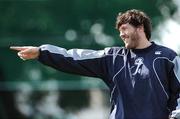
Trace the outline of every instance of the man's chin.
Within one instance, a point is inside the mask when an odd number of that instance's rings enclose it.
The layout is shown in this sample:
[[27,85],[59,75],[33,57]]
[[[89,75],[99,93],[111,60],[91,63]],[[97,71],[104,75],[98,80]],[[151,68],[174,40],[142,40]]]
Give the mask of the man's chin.
[[131,47],[127,44],[125,44],[125,46],[127,49],[131,49]]

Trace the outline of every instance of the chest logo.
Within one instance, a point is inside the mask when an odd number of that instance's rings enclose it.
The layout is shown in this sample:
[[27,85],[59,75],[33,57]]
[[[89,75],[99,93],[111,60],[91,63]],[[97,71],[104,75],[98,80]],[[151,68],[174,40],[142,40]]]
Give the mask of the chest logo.
[[159,55],[163,52],[159,51],[155,51],[156,56],[157,55]]
[[141,70],[140,70],[143,64],[143,60],[145,59],[142,58],[137,58],[134,63],[135,66],[131,67],[132,74],[133,76],[136,75],[136,74],[141,72]]
[[147,67],[144,63],[144,59],[142,57],[138,57],[140,58],[135,59],[134,64],[132,64],[131,69],[130,67],[131,77],[134,81],[135,77],[138,79],[147,79],[149,77],[149,73],[150,73],[148,68]]

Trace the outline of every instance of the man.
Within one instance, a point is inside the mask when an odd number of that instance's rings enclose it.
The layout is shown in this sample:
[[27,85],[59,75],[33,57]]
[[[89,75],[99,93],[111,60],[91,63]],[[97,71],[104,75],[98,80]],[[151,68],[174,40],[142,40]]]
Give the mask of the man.
[[179,97],[180,91],[180,59],[175,52],[170,49],[163,46],[158,45],[153,42],[150,42],[151,32],[151,23],[149,17],[143,12],[138,10],[132,9],[134,10],[129,10],[117,16],[116,28],[120,31],[120,36],[124,42],[125,47],[119,47],[105,48],[104,50],[94,51],[96,50],[78,49],[72,49],[67,51],[66,49],[60,47],[49,45],[43,45],[39,47],[23,46],[25,47],[11,47],[11,49],[18,50],[18,56],[23,59],[38,59],[42,63],[49,66],[61,71],[71,73],[100,78],[106,83],[110,90],[111,97],[112,111],[111,109],[110,119],[157,119],[180,118],[178,116],[177,101]]

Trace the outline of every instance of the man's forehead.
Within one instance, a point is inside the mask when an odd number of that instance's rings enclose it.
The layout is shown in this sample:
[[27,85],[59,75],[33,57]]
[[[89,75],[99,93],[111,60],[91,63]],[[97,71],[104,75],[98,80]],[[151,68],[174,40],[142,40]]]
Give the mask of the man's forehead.
[[128,23],[124,23],[126,24],[122,24],[119,28],[119,29],[123,29],[130,26],[133,26]]

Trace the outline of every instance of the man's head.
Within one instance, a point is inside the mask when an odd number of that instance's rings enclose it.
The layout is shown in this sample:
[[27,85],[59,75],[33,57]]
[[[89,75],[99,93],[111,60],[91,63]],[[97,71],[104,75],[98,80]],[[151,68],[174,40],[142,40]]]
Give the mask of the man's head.
[[131,49],[141,49],[146,47],[151,43],[149,42],[151,35],[151,25],[150,18],[143,12],[138,10],[132,9],[134,10],[129,10],[122,14],[117,15],[116,28],[119,30],[121,39],[124,41],[125,45],[126,48]]
[[136,28],[141,27],[143,27],[145,35],[148,40],[150,40],[151,34],[151,22],[149,17],[143,12],[139,10],[131,9],[133,10],[129,10],[124,13],[119,13],[119,15],[117,17],[116,25],[116,29],[120,30],[118,29],[122,26],[121,25],[125,24],[129,24]]

